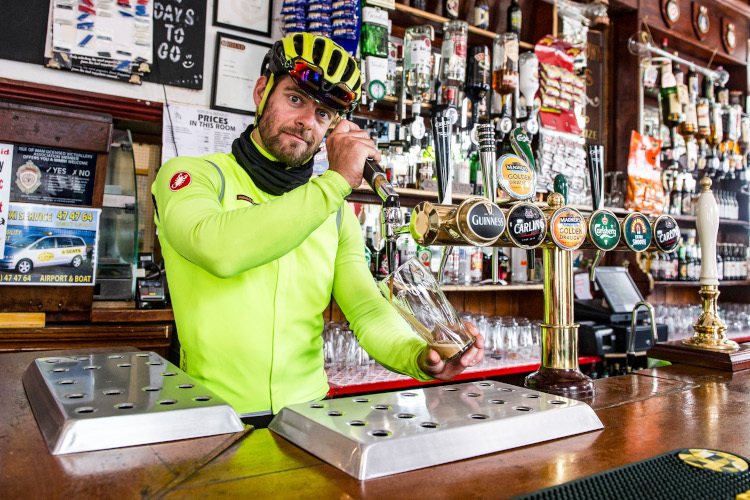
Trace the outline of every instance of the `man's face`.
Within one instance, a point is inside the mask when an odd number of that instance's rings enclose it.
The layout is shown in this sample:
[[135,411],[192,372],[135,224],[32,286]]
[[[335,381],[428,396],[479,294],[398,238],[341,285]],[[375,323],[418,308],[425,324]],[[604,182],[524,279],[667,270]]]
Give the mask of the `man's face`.
[[258,132],[264,147],[272,155],[280,161],[294,167],[300,166],[310,158],[318,148],[336,113],[329,108],[318,103],[304,93],[290,77],[286,76],[279,79],[267,100],[258,125]]

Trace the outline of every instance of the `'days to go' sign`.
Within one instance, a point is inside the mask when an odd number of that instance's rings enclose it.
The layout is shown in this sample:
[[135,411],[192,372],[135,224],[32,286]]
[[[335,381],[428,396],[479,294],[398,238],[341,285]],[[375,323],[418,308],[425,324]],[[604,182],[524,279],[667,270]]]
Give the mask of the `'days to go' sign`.
[[146,80],[176,86],[195,89],[202,89],[203,81],[203,56],[205,40],[206,4],[205,0],[156,0],[153,5],[154,29],[153,41],[154,49],[154,69]]

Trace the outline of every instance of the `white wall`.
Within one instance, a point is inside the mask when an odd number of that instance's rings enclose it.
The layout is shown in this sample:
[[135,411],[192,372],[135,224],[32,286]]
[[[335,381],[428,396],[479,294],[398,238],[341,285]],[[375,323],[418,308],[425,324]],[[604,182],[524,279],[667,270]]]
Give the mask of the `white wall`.
[[170,86],[162,88],[162,84],[146,83],[137,85],[100,78],[81,75],[67,71],[52,69],[39,65],[6,60],[0,60],[0,77],[42,84],[157,102],[164,102],[165,89],[169,103],[178,103],[204,107],[210,106],[215,50],[216,31],[220,31],[235,34],[241,37],[270,42],[281,37],[280,24],[280,13],[282,0],[268,0],[273,2],[273,9],[271,39],[252,35],[246,33],[213,26],[213,8],[214,0],[207,0],[204,56],[203,89],[199,91]]

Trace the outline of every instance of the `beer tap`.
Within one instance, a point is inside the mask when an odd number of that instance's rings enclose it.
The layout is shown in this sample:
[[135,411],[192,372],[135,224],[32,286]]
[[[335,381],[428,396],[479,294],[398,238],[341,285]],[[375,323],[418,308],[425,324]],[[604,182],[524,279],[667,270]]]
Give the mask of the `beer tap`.
[[[452,205],[452,177],[451,140],[452,120],[450,116],[442,115],[444,116],[434,116],[431,121],[434,140],[436,174],[438,186],[438,203],[441,205]],[[444,276],[444,269],[453,250],[453,246],[447,246],[444,250],[438,273],[438,281],[442,283]]]
[[386,175],[378,163],[371,159],[365,161],[363,176],[367,183],[382,200],[381,223],[382,235],[386,242],[385,244],[388,272],[392,273],[396,268],[396,241],[398,236],[408,231],[408,226],[402,225],[399,196],[388,180]]
[[[497,192],[497,176],[496,153],[496,146],[494,128],[492,124],[480,124],[477,129],[477,136],[479,144],[479,153],[482,172],[484,179],[484,196],[491,202],[495,203]],[[491,278],[493,283],[498,283],[499,279],[498,272],[498,248],[493,247],[492,252],[492,263]]]
[[[614,214],[606,210],[602,210],[604,182],[603,161],[603,145],[588,145],[587,162],[588,166],[592,201],[592,214],[589,219],[589,230],[592,240],[598,248],[595,258],[590,271],[590,281],[594,283],[596,276],[596,270],[604,255],[605,251],[610,250],[616,245],[620,238],[619,231],[610,229],[609,220],[616,220]],[[616,224],[611,227],[619,229]]]
[[523,123],[527,133],[532,137],[537,133],[539,128],[537,120],[537,115],[538,109],[534,105],[535,97],[539,87],[539,62],[535,52],[525,52],[519,56],[519,89],[524,98],[525,104],[525,119]]

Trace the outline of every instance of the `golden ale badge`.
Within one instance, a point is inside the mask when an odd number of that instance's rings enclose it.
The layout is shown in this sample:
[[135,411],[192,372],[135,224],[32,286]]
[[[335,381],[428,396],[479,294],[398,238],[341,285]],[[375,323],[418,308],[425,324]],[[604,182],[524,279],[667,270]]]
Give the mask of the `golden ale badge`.
[[535,194],[536,172],[520,157],[513,154],[507,154],[500,157],[499,161],[499,177],[498,181],[502,189],[513,199],[524,200],[531,198]]
[[574,250],[579,248],[586,238],[586,223],[584,217],[577,210],[569,208],[561,208],[553,215],[550,225],[552,239],[559,247],[565,250]]
[[41,180],[42,174],[39,168],[29,159],[25,164],[18,168],[16,175],[16,184],[21,191],[25,194],[32,194],[41,184]]

